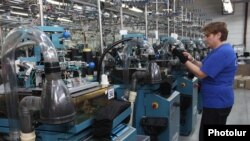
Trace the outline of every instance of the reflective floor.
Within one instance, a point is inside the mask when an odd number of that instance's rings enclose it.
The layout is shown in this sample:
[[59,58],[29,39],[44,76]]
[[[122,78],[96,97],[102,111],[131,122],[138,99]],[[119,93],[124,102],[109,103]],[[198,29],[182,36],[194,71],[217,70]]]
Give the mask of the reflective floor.
[[[233,107],[232,111],[229,116],[227,122],[227,124],[250,124],[250,90],[240,89],[235,89],[235,103]],[[200,118],[201,120],[201,115],[199,115],[195,130],[194,131],[191,135],[187,136],[181,136],[179,141],[198,141],[199,128]]]

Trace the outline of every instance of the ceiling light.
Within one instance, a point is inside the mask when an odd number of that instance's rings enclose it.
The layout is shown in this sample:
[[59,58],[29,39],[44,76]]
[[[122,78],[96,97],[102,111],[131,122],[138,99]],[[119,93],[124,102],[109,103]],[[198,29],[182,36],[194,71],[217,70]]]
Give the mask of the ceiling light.
[[[52,4],[62,6],[68,4],[66,3],[59,2],[52,0],[47,0],[47,2]],[[80,10],[82,10],[82,6],[76,5],[74,5],[73,8]]]
[[134,7],[130,8],[129,9],[129,10],[140,13],[144,13],[143,12],[141,9]]
[[73,22],[71,20],[63,18],[59,18],[56,20],[67,22]]
[[62,3],[52,0],[47,0],[47,2],[55,5],[60,5],[61,6],[65,4],[66,3]]
[[16,12],[12,11],[9,13],[17,15],[28,16],[28,14],[26,13]]
[[53,18],[49,17],[46,15],[45,14],[44,19],[57,20],[65,22],[73,22],[71,20],[63,18]]
[[222,0],[223,6],[223,11],[229,14],[233,13],[233,8],[232,4],[230,0]]
[[162,11],[163,11],[166,12],[164,11],[168,12],[172,12],[172,9],[162,9]]
[[122,8],[127,8],[132,11],[140,13],[144,13],[143,12],[141,9],[134,7],[130,8],[128,5],[124,4],[122,4]]

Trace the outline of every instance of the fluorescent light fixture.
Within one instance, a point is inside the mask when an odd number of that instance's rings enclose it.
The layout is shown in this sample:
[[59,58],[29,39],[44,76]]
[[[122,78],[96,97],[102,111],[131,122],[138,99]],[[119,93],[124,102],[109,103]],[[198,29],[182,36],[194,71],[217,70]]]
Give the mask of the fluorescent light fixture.
[[129,8],[129,6],[125,4],[122,4],[122,8],[127,8],[132,11],[139,13],[143,13],[144,12],[140,9],[135,7]]
[[62,3],[52,0],[47,0],[47,2],[55,5],[60,5],[60,6],[65,4],[66,3]]
[[17,15],[28,16],[28,14],[26,13],[16,12],[12,11],[9,13]]
[[4,12],[5,10],[0,9],[1,12]]
[[59,18],[56,20],[67,22],[73,22],[71,20],[63,18]]
[[139,13],[143,13],[144,12],[140,9],[135,7],[131,7],[133,8],[129,8],[129,10]]
[[[62,21],[65,22],[73,22],[71,20],[63,18],[57,18],[56,20]],[[44,19],[47,19],[54,20],[54,18],[49,17],[46,15],[45,14]]]
[[172,9],[161,9],[165,12],[165,11],[168,12],[172,12]]
[[233,8],[232,4],[230,0],[222,0],[223,6],[223,11],[229,14],[233,13]]
[[[52,4],[62,6],[66,4],[66,3],[59,2],[52,0],[47,0],[47,2]],[[78,5],[74,5],[73,8],[80,10],[82,10],[82,7]]]

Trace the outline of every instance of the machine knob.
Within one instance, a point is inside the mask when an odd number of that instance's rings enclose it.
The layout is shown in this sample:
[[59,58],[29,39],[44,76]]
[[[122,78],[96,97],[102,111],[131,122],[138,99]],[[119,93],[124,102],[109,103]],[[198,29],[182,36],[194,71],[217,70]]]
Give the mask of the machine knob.
[[154,109],[158,109],[159,106],[157,102],[153,102],[152,105],[153,110]]
[[185,87],[187,85],[184,83],[185,82],[181,83],[181,87]]

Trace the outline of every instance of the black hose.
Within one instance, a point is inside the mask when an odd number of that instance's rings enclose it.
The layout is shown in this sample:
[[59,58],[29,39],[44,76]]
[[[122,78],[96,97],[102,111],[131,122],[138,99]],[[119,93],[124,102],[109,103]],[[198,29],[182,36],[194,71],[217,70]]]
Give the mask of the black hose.
[[101,56],[100,60],[98,61],[97,72],[97,80],[99,83],[100,79],[100,76],[102,64],[104,58],[106,54],[107,53],[114,47],[119,44],[125,42],[133,40],[133,38],[128,38],[124,39],[114,42],[111,46],[106,49],[105,50],[103,54]]
[[136,91],[136,87],[138,82],[138,80],[145,78],[148,76],[148,73],[144,71],[137,71],[132,74],[131,91]]

